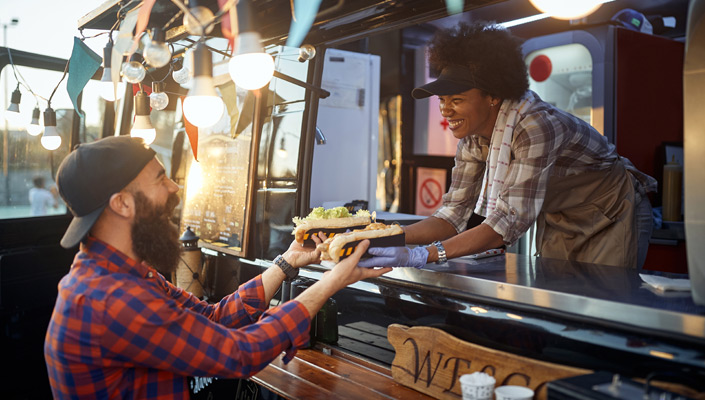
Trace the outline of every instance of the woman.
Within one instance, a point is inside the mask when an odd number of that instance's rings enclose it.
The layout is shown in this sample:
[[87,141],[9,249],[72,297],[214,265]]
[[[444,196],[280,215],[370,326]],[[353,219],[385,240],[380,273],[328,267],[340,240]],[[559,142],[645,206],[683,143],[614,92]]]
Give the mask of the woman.
[[[439,31],[431,41],[428,56],[430,68],[438,76],[437,80],[415,89],[411,95],[417,99],[435,95],[439,98],[441,112],[454,136],[459,139],[450,189],[443,197],[443,204],[431,217],[405,228],[406,244],[434,244],[428,247],[370,249],[376,257],[361,262],[362,266],[384,265],[421,267],[427,263],[475,253],[515,243],[536,221],[537,225],[536,248],[540,256],[615,266],[642,267],[651,231],[651,208],[645,193],[655,190],[657,181],[639,171],[626,159],[617,154],[614,146],[587,123],[542,101],[537,94],[529,90],[526,69],[518,40],[502,27],[462,23],[457,27]],[[467,223],[473,213],[486,217],[482,223],[467,230]]]

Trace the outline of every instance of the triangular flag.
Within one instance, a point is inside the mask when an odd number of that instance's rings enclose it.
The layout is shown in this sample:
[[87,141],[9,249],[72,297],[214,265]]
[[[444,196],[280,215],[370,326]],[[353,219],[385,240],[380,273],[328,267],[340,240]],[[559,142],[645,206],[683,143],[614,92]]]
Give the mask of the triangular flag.
[[287,39],[286,46],[296,47],[300,47],[314,21],[320,5],[321,0],[294,0],[293,5],[294,8],[293,13],[294,17],[290,26],[289,35]]
[[[221,31],[224,37],[228,40],[230,49],[234,49],[234,40],[237,33],[239,29],[238,27],[237,14],[237,7],[233,6],[223,16],[221,20]],[[232,0],[218,0],[218,7],[222,10],[225,4],[229,2],[232,3]]]
[[462,12],[464,5],[464,0],[445,0],[448,14],[452,15],[455,14]]
[[129,57],[138,47],[139,41],[142,34],[148,25],[149,19],[151,12],[156,0],[143,0],[138,15],[136,25],[135,34],[133,39],[132,44],[128,52]]
[[83,89],[99,68],[103,59],[82,42],[79,38],[75,37],[73,48],[69,63],[67,86],[67,91],[77,113],[83,118],[84,116],[78,106],[78,97]]
[[[186,133],[189,139],[194,157],[195,160],[198,161],[197,155],[198,145],[198,127],[197,127],[189,122],[184,113],[183,120]],[[182,105],[186,96],[181,96]]]

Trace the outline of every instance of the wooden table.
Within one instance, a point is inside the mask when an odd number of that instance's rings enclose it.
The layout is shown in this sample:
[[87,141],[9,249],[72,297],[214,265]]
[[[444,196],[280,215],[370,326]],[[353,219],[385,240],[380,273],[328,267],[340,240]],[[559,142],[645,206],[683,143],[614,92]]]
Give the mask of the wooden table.
[[281,356],[274,361],[266,368],[250,379],[256,383],[288,399],[323,399],[327,400],[335,398],[348,399],[392,399],[427,400],[433,398],[395,382],[392,377],[390,369],[329,347],[317,344],[314,348],[300,350],[291,362],[285,365]]

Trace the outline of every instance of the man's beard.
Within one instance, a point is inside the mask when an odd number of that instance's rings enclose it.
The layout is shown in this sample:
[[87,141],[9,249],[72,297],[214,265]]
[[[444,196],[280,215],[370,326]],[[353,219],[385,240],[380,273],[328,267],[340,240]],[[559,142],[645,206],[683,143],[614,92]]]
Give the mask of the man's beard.
[[152,266],[167,277],[176,269],[181,253],[181,246],[178,229],[169,219],[179,201],[178,195],[171,193],[165,205],[159,206],[155,205],[141,191],[134,193],[136,208],[136,217],[131,229],[133,251],[141,260]]

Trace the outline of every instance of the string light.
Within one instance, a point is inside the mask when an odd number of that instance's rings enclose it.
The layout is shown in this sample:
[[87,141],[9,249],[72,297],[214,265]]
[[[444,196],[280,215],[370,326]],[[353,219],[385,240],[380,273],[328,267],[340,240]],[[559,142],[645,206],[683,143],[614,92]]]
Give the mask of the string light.
[[56,115],[54,111],[49,105],[44,112],[44,124],[45,126],[44,133],[41,138],[41,144],[45,149],[53,151],[59,148],[61,144],[61,137],[58,132],[56,126]]
[[177,84],[183,85],[187,83],[190,79],[190,70],[186,66],[183,58],[180,58],[175,61],[175,67],[172,73],[172,77]]
[[211,33],[215,24],[213,24],[214,16],[212,11],[206,7],[197,5],[196,0],[191,0],[189,3],[189,12],[184,13],[184,17],[183,24],[188,32],[192,35],[199,36],[203,36]]
[[146,71],[141,62],[141,56],[135,52],[131,57],[129,62],[123,63],[121,71],[122,75],[126,82],[136,84],[134,83],[139,83],[144,79],[146,75]]
[[169,102],[168,95],[164,91],[165,86],[164,82],[152,82],[152,92],[149,96],[149,103],[152,108],[157,110],[161,110],[165,109]]
[[221,119],[225,107],[223,102],[216,92],[214,87],[212,75],[212,56],[203,43],[199,42],[196,46],[193,54],[194,66],[194,73],[193,84],[183,104],[184,115],[189,122],[200,128],[212,126]]
[[27,125],[26,129],[29,135],[34,136],[39,135],[42,131],[42,127],[40,121],[40,117],[41,111],[38,106],[35,106],[34,111],[33,109],[32,117],[31,121],[29,125]]
[[16,89],[13,92],[11,96],[11,100],[10,104],[5,113],[5,117],[8,122],[14,126],[18,126],[22,125],[22,116],[20,113],[19,105],[21,100],[21,93],[19,89],[19,82]]
[[171,59],[171,53],[168,46],[165,42],[165,35],[164,31],[158,28],[152,28],[152,39],[144,49],[143,54],[144,59],[151,67],[160,68],[168,64]]
[[125,82],[119,82],[116,86],[112,80],[112,75],[111,62],[113,43],[111,39],[104,48],[103,67],[103,73],[99,85],[99,94],[105,101],[113,102],[122,98],[125,91]]
[[150,109],[149,105],[150,101],[146,93],[141,89],[135,96],[135,118],[133,126],[130,133],[131,137],[137,137],[142,138],[147,145],[151,144],[156,139],[156,131],[151,122],[150,117]]
[[229,61],[229,74],[237,86],[249,90],[253,90],[261,88],[271,81],[274,71],[274,61],[271,55],[264,52],[260,44],[261,38],[258,32],[241,32],[238,36],[237,40],[236,53]]

